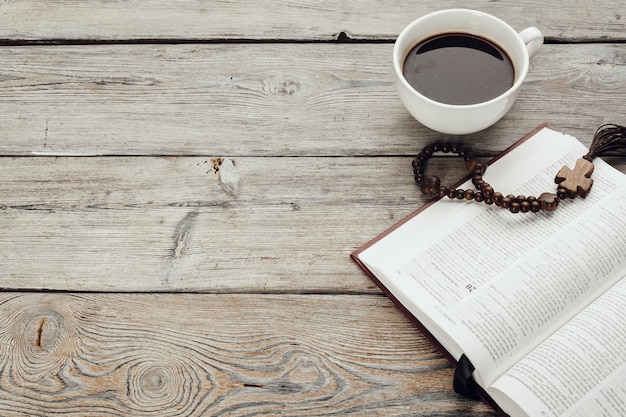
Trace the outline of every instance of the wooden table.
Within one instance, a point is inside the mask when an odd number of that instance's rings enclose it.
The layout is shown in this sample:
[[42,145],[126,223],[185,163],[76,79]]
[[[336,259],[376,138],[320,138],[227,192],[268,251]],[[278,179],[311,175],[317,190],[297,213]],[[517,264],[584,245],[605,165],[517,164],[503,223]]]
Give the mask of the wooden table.
[[267,1],[7,0],[0,2],[0,265],[0,415],[5,416],[320,416],[324,415],[385,416],[493,416],[488,406],[462,399],[451,391],[452,368],[349,258],[351,252],[426,202],[414,185],[409,161],[425,143],[442,137],[412,120],[396,95],[391,60],[393,41],[404,26],[424,13],[448,7],[472,7],[500,16],[518,30],[535,25],[545,33],[546,43],[534,59],[517,103],[503,120],[487,131],[459,138],[483,156],[493,155],[544,121],[588,144],[595,129],[604,122],[626,124],[626,1],[528,1]]

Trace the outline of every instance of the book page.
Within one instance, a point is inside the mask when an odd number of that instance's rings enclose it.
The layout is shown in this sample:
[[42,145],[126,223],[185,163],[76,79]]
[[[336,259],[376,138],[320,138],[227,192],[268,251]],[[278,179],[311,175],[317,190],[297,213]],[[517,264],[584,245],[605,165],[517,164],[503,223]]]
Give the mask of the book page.
[[451,324],[441,326],[460,340],[466,341],[465,352],[476,368],[481,370],[481,376],[486,386],[515,364],[532,349],[562,326],[590,303],[609,289],[622,277],[626,268],[626,186],[618,189],[566,228],[558,231],[540,246],[528,252],[526,256],[502,273],[500,278],[483,287],[475,296],[466,299],[446,314]]
[[577,406],[573,407],[570,412],[566,413],[564,417],[586,417],[590,416],[603,417],[621,417],[626,416],[626,361],[618,369],[587,395]]
[[[525,414],[532,417],[623,417],[626,413],[626,329],[626,277],[540,345],[496,382],[491,393],[501,406],[508,402],[505,396],[524,406]],[[513,417],[524,414],[511,407]]]
[[[502,302],[502,298],[489,292],[499,291],[493,283],[512,277],[517,288],[532,293],[543,293],[544,289],[527,280],[514,278],[520,272],[532,278],[538,278],[529,268],[534,268],[532,253],[546,259],[555,258],[554,253],[534,252],[556,235],[566,230],[588,211],[617,190],[624,187],[626,176],[597,159],[593,187],[587,199],[564,200],[555,212],[513,214],[498,207],[447,199],[440,200],[359,254],[359,258],[411,313],[415,315],[456,359],[470,347],[478,346],[477,362],[490,362],[489,366],[477,366],[481,373],[489,374],[492,379],[504,371],[496,368],[529,347],[523,339],[510,337],[512,333],[530,335],[529,328],[545,332],[547,326],[554,326],[554,321],[523,324],[518,320],[500,320],[501,314],[485,313],[484,302]],[[485,179],[503,193],[532,195],[542,191],[555,190],[554,175],[564,165],[573,166],[576,159],[587,152],[585,147],[573,138],[544,128],[521,145],[488,168]],[[571,303],[556,306],[553,317],[573,304],[579,306],[581,297],[592,299],[600,281],[585,282],[585,278],[571,286],[552,283],[551,297],[558,300],[571,299]],[[457,330],[461,317],[466,323],[460,327],[471,328],[469,323],[488,324],[494,340],[502,338],[496,345],[490,345],[484,340],[467,340],[464,331]],[[612,242],[601,235],[594,245],[603,247]],[[508,302],[490,307],[494,311],[500,312],[508,308]],[[538,280],[549,282],[559,274],[555,272]],[[471,314],[468,306],[472,303],[480,307]],[[526,271],[516,269],[526,260]],[[610,273],[595,265],[603,276]],[[617,241],[626,241],[624,234],[619,234]],[[520,293],[520,300],[533,298]],[[586,244],[580,244],[577,250],[583,251]],[[462,188],[472,187],[468,182]]]

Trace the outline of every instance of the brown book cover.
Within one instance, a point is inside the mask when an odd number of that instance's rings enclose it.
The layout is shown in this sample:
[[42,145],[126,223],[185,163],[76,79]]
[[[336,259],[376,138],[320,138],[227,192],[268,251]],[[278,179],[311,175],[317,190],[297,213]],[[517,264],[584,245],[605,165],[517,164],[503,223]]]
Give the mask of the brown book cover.
[[[382,233],[363,246],[351,253],[351,257],[357,264],[383,292],[400,310],[438,349],[445,358],[455,367],[458,365],[456,360],[439,342],[425,327],[416,317],[411,314],[359,259],[359,254],[374,244],[393,231],[399,228],[413,217],[417,216],[427,208],[436,202],[440,198],[434,198]],[[518,140],[505,150],[487,162],[489,166],[502,157],[516,148],[548,125],[544,123]],[[498,415],[504,417],[509,417],[488,395],[483,389],[471,380],[470,382],[483,400],[491,406],[492,406]],[[469,179],[469,176],[457,182],[456,187]]]

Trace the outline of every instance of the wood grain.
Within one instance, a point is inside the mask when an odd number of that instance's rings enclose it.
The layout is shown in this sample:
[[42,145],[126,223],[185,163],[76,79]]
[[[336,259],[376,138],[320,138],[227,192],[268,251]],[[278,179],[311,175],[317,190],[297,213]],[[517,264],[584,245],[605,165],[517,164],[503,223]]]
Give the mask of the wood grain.
[[[350,253],[409,214],[426,201],[413,182],[410,157],[317,158],[91,157],[35,158],[4,158],[0,167],[0,260],[3,266],[2,288],[95,291],[289,292],[294,293],[327,292],[370,293],[378,291],[347,257]],[[439,158],[430,169],[440,172],[445,183],[451,183],[466,173],[458,158]],[[626,170],[623,159],[618,166]]]
[[[411,155],[426,142],[444,137],[423,127],[408,114],[399,99],[390,62],[392,46],[386,44],[229,44],[225,45],[127,45],[7,47],[0,49],[0,151],[3,155],[167,155],[294,156]],[[580,45],[545,45],[535,57],[526,82],[515,105],[503,120],[488,130],[460,138],[484,153],[495,154],[543,122],[589,143],[596,128],[603,123],[626,124],[626,118],[620,107],[626,82],[626,55],[622,46],[613,44],[584,44]]]
[[[349,253],[418,207],[424,201],[413,182],[409,158],[250,158],[150,157],[36,158],[5,158],[0,167],[0,220],[0,257],[4,270],[2,288],[96,291],[262,291],[316,292],[341,291],[352,292],[375,291],[371,282],[361,274],[348,257]],[[448,167],[462,174],[462,164],[452,163]],[[222,169],[230,164],[232,173]]]
[[453,370],[413,326],[402,317],[387,298],[376,296],[346,296],[164,295],[40,294],[11,293],[0,295],[0,405],[2,416],[44,415],[85,416],[193,416],[210,415],[233,416],[262,415],[321,416],[325,415],[412,416],[494,416],[484,404],[463,400],[449,391]]
[[405,26],[423,14],[441,9],[463,7],[482,10],[502,18],[519,31],[531,25],[539,27],[548,38],[564,41],[583,41],[591,39],[624,40],[623,19],[625,9],[623,0],[607,0],[588,2],[573,0],[540,3],[529,0],[516,1],[512,0],[500,1],[441,0],[434,2],[384,0],[322,1],[282,1],[262,2],[265,6],[259,7],[259,2],[254,0],[188,1],[181,2],[126,0],[92,0],[79,3],[65,0],[5,0],[0,3],[0,38],[12,40],[163,40],[273,40],[277,39],[300,40],[337,40],[343,34],[353,39],[394,39]]
[[[481,133],[459,137],[483,157],[495,154],[544,121],[587,142],[601,123],[626,124],[621,104],[626,86],[624,0],[537,2],[529,0],[353,1],[276,1],[0,0],[0,266],[0,415],[9,417],[190,416],[495,416],[487,405],[460,399],[451,390],[452,368],[347,256],[426,201],[417,192],[410,173],[410,159],[426,142],[443,138],[413,121],[398,99],[390,60],[394,39],[409,22],[427,12],[450,7],[473,7],[498,15],[518,30],[537,25],[549,40],[531,62],[530,74],[512,111],[497,125]],[[437,158],[445,183],[461,174],[457,161]],[[626,163],[613,160],[624,172]]]

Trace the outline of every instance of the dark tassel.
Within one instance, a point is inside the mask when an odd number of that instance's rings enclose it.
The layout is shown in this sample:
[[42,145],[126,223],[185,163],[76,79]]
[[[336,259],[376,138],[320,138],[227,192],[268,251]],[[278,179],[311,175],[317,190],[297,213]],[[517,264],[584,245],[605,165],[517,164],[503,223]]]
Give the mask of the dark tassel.
[[588,153],[584,156],[576,161],[575,168],[572,170],[566,166],[561,169],[557,174],[555,178],[555,183],[559,184],[557,191],[557,195],[561,198],[574,198],[577,196],[584,198],[589,192],[593,184],[593,180],[590,177],[593,172],[594,168],[592,161],[595,157],[613,155],[616,153],[626,154],[626,127],[613,124],[606,124],[599,127],[595,134]]
[[626,127],[613,124],[606,124],[599,127],[595,134],[591,145],[588,154],[582,157],[591,162],[596,156],[604,156],[616,153],[626,154]]

